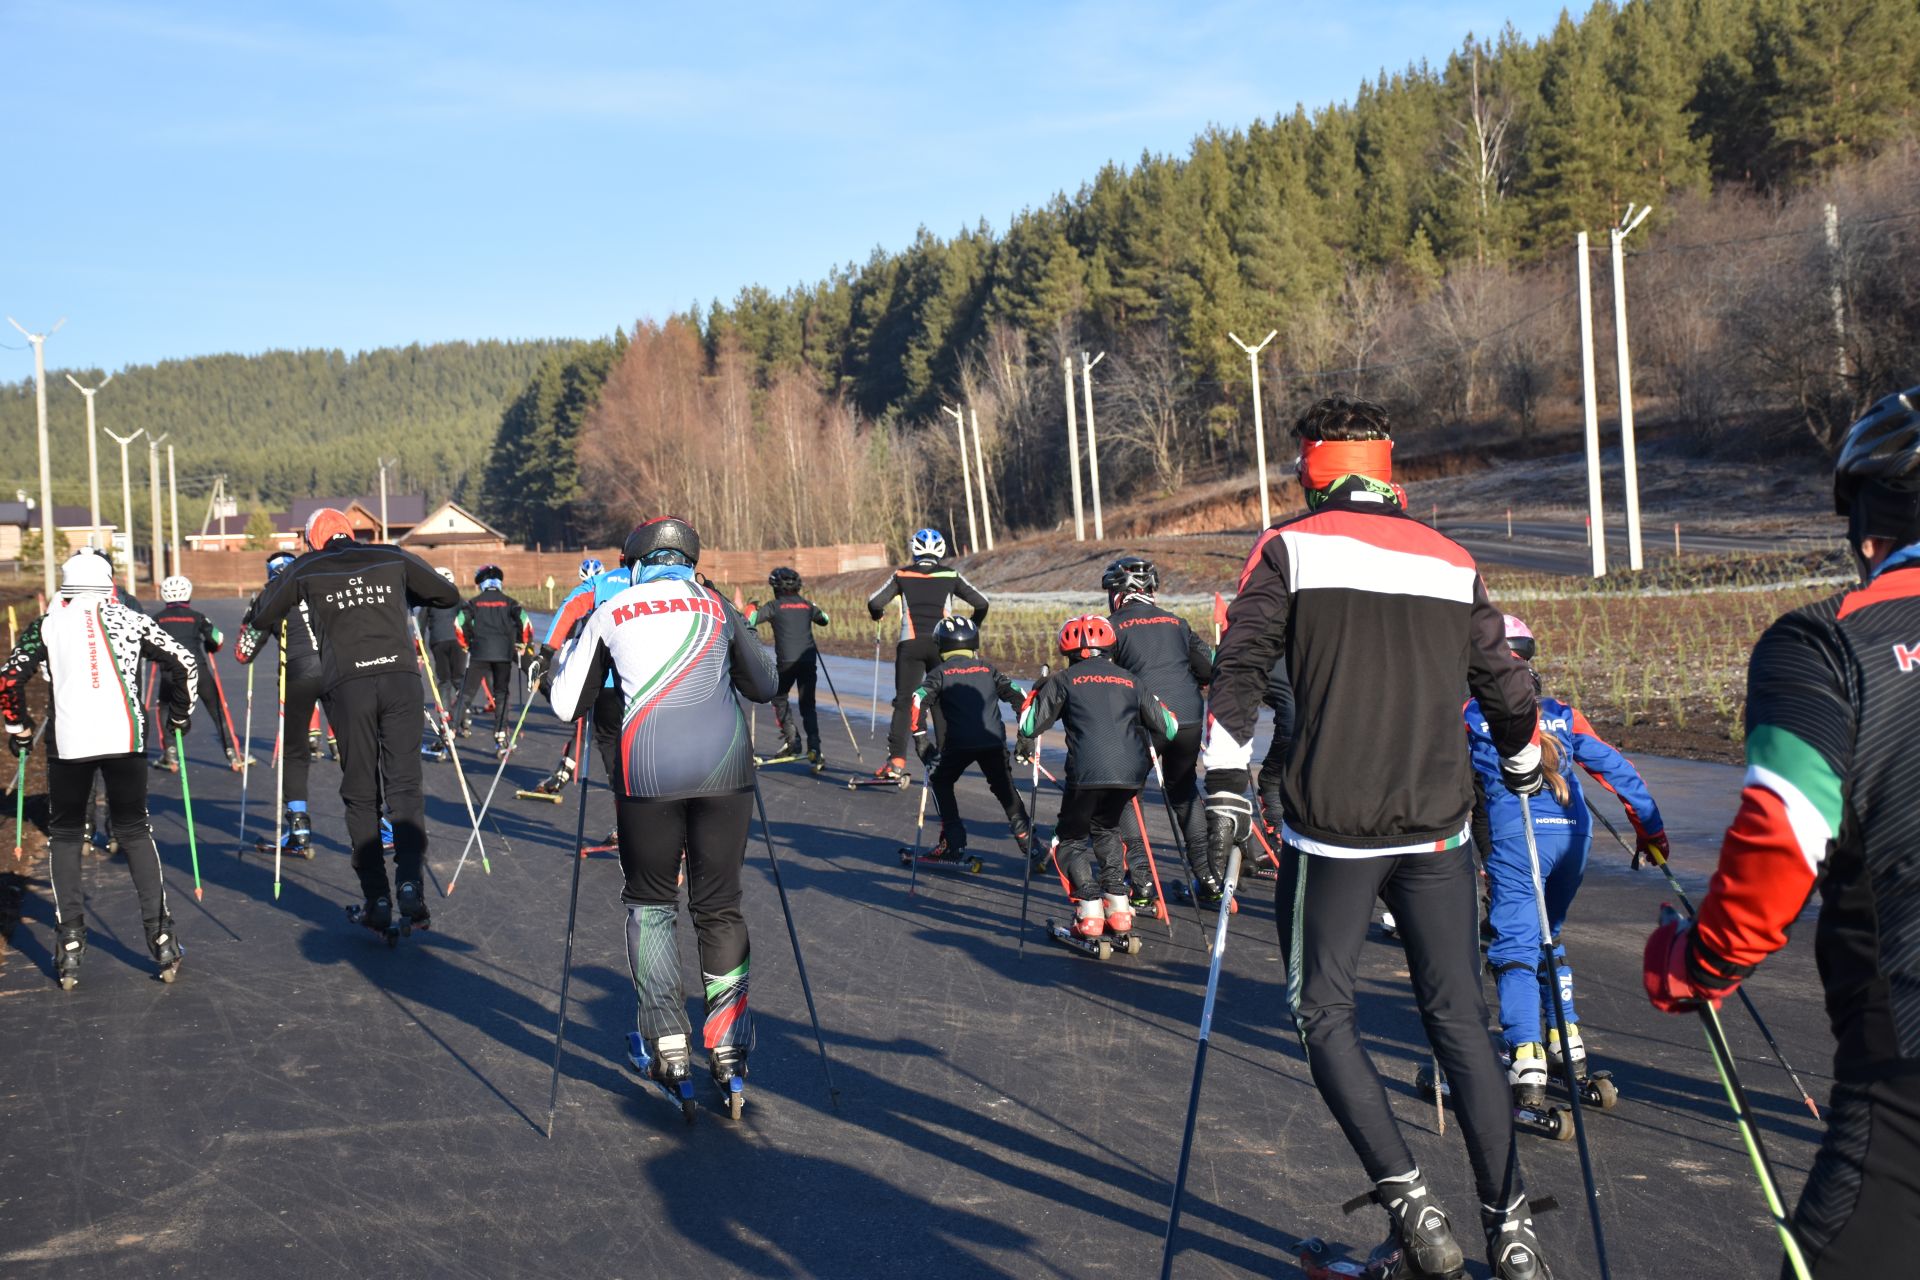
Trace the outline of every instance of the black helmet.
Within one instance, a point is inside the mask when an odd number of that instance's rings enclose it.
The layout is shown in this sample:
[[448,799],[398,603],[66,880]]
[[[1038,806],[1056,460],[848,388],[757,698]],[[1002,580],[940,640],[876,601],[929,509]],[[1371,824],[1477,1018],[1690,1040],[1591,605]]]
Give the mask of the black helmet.
[[473,579],[476,586],[484,587],[489,580],[501,580],[504,576],[503,572],[497,565],[487,564],[476,570]]
[[663,516],[644,521],[635,527],[625,540],[622,552],[623,563],[629,566],[652,564],[682,564],[690,567],[697,564],[700,552],[700,541],[697,532],[686,522],[675,517]]
[[977,625],[969,618],[958,616],[947,616],[934,627],[933,636],[942,655],[952,652],[977,650],[979,642],[979,631]]
[[1883,537],[1905,542],[1920,536],[1920,386],[1881,399],[1849,428],[1834,464],[1835,512],[1850,518],[1849,537],[1856,544],[1866,537]]
[[1115,560],[1105,568],[1101,586],[1111,595],[1138,594],[1152,595],[1157,592],[1158,584],[1157,570],[1151,562],[1141,557],[1129,555]]
[[802,578],[798,571],[790,567],[782,566],[775,569],[769,574],[768,581],[770,587],[777,592],[798,592],[802,585]]

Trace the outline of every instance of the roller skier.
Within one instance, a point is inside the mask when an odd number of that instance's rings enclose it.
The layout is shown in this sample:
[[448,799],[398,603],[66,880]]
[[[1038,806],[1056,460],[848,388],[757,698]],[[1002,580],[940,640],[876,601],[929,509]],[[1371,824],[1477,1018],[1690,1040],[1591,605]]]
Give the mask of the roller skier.
[[800,573],[789,567],[778,567],[767,578],[775,599],[752,610],[747,619],[749,628],[771,625],[777,670],[777,687],[772,706],[783,738],[776,757],[796,760],[802,753],[800,730],[795,725],[788,692],[797,688],[800,720],[806,730],[805,757],[815,774],[824,770],[816,705],[816,687],[819,656],[812,629],[829,625],[829,616],[822,608],[799,595],[803,585]]
[[701,546],[695,529],[675,517],[643,521],[627,536],[621,558],[635,581],[592,612],[562,647],[551,686],[552,709],[563,719],[577,719],[602,702],[608,676],[617,679],[621,722],[619,767],[613,775],[629,967],[638,999],[637,1030],[629,1035],[629,1062],[678,1101],[690,1120],[694,1113],[691,1051],[675,934],[678,912],[677,881],[684,856],[689,909],[696,931],[705,1004],[703,1035],[710,1075],[732,1113],[737,1115],[754,1034],[748,1000],[750,948],[741,902],[741,873],[754,801],[754,773],[739,696],[762,703],[774,696],[775,672],[746,622],[721,594],[694,579]]
[[155,663],[168,674],[160,717],[168,734],[186,730],[200,677],[194,655],[150,618],[117,602],[109,561],[83,551],[63,563],[61,588],[48,613],[28,624],[0,671],[0,712],[10,749],[17,758],[31,747],[35,727],[27,708],[27,689],[36,673],[45,672],[49,872],[56,914],[55,978],[64,990],[77,986],[87,943],[80,851],[96,775],[103,782],[111,825],[138,894],[146,943],[163,981],[172,982],[185,955],[174,928],[147,805],[146,723],[134,693],[142,659]]
[[[304,600],[291,608],[284,620],[285,648],[285,698],[282,714],[280,770],[284,809],[281,840],[283,851],[292,856],[312,857],[312,826],[309,808],[309,779],[311,763],[317,754],[315,735],[286,727],[307,725],[316,714],[322,690],[322,664],[310,606]],[[283,630],[264,631],[252,623],[262,593],[256,593],[245,615],[235,649],[236,660],[246,665],[256,660],[269,643],[278,644]],[[266,558],[267,589],[297,560],[292,552],[276,551]],[[269,842],[259,841],[260,852],[274,852]]]
[[[1204,687],[1212,679],[1212,651],[1184,619],[1157,606],[1158,574],[1154,564],[1140,556],[1124,556],[1107,565],[1101,582],[1109,600],[1109,619],[1117,639],[1111,659],[1138,678],[1146,691],[1159,699],[1179,721],[1179,730],[1169,742],[1157,745],[1162,782],[1181,832],[1181,841],[1202,905],[1218,905],[1225,873],[1225,863],[1215,864],[1211,855],[1197,769],[1203,718]],[[1159,908],[1143,849],[1135,850],[1129,870],[1130,900],[1136,914],[1156,914]]]
[[[541,687],[549,689],[559,649],[593,611],[632,584],[632,572],[624,563],[608,570],[600,559],[587,556],[578,567],[579,582],[557,609],[540,652]],[[617,682],[610,674],[595,704],[592,720],[594,744],[603,761],[603,777],[612,778],[618,774],[623,707]],[[585,720],[579,723],[555,771],[532,791],[517,792],[520,797],[558,799],[575,772]],[[608,832],[594,851],[617,849],[617,832]]]
[[1836,1048],[1825,1136],[1791,1221],[1791,1235],[1813,1280],[1910,1274],[1920,1203],[1920,1045],[1911,1029],[1920,1024],[1920,842],[1920,754],[1914,743],[1920,720],[1920,386],[1881,400],[1849,428],[1835,463],[1835,502],[1862,577],[1860,586],[1781,616],[1761,636],[1748,666],[1745,785],[1713,878],[1692,925],[1668,920],[1649,937],[1645,950],[1645,987],[1656,1009],[1678,1014],[1731,997],[1760,963],[1782,947],[1817,887],[1822,899],[1814,946]]
[[[162,608],[152,616],[157,624],[193,655],[201,678],[197,681],[199,699],[206,708],[231,769],[237,773],[242,767],[221,685],[212,658],[223,646],[225,637],[206,616],[191,607],[192,583],[185,576],[167,576],[161,583]],[[157,767],[174,773],[179,770],[172,741],[165,741]],[[157,691],[162,702],[168,700],[167,674],[162,670]]]
[[[1024,696],[1017,684],[978,656],[979,632],[970,619],[949,616],[936,624],[933,635],[942,657],[911,696],[911,730],[941,821],[941,835],[927,859],[938,862],[967,863],[968,836],[955,793],[955,784],[969,767],[978,767],[1001,806],[1024,860],[1032,857],[1030,816],[1015,791],[1008,762],[1004,723],[999,709],[1002,702],[1018,711],[1024,706]],[[1022,736],[1016,752],[1024,760],[1031,758],[1033,743]],[[940,736],[936,741],[929,733],[936,705],[939,709]]]
[[[1549,1059],[1558,1069],[1562,1053],[1556,1026],[1542,1036],[1542,1009],[1555,994],[1564,1002],[1573,1075],[1584,1082],[1591,1077],[1572,995],[1573,973],[1556,941],[1556,991],[1550,991],[1541,972],[1541,944],[1532,872],[1520,802],[1503,780],[1500,759],[1477,700],[1469,700],[1464,710],[1474,768],[1485,800],[1488,843],[1483,851],[1490,890],[1490,920],[1493,936],[1486,958],[1497,985],[1501,1025],[1515,1106],[1536,1113],[1545,1110]],[[1592,818],[1587,799],[1569,766],[1579,764],[1622,802],[1641,851],[1654,850],[1664,859],[1668,847],[1663,818],[1646,784],[1629,760],[1598,736],[1580,711],[1561,700],[1540,696],[1539,707],[1544,791],[1530,800],[1532,823],[1551,927],[1557,935],[1583,879],[1591,842]],[[1538,693],[1537,639],[1521,620],[1509,614],[1502,619],[1507,646],[1524,662]],[[1588,1100],[1610,1106],[1611,1085]]]
[[[282,622],[304,616],[319,644],[323,701],[340,746],[341,790],[352,861],[365,901],[348,909],[350,918],[384,936],[397,924],[404,931],[431,923],[421,875],[427,842],[419,749],[425,722],[410,610],[423,605],[449,606],[458,602],[458,591],[416,556],[391,545],[357,543],[347,517],[333,508],[319,508],[304,528],[308,550],[266,585],[250,611],[247,624],[264,633],[276,633]],[[392,822],[396,886],[391,888],[382,849],[381,806],[384,798]]]
[[1058,635],[1058,647],[1069,663],[1034,689],[1019,719],[1019,735],[1031,741],[1058,720],[1064,723],[1067,751],[1065,787],[1054,829],[1059,867],[1076,910],[1071,929],[1048,922],[1049,935],[1104,959],[1110,950],[1139,951],[1132,933],[1134,915],[1126,885],[1128,866],[1118,826],[1151,772],[1149,744],[1161,749],[1179,733],[1179,719],[1135,677],[1109,657],[1117,642],[1113,626],[1106,617],[1091,615],[1067,619]]
[[[434,678],[440,684],[443,705],[452,706],[457,703],[465,682],[467,670],[467,649],[460,643],[454,620],[460,609],[457,605],[453,607],[424,606],[417,611],[417,619],[424,635],[433,667]],[[456,582],[453,569],[441,566],[434,571],[451,584]]]
[[497,756],[506,754],[506,733],[516,657],[532,645],[531,622],[521,605],[502,590],[502,571],[496,565],[486,565],[476,572],[474,580],[480,591],[457,610],[453,624],[459,645],[468,654],[469,666],[450,719],[464,729],[469,720],[469,707],[483,678],[494,694],[493,739]]
[[[1446,1277],[1462,1271],[1464,1255],[1404,1140],[1356,1031],[1354,977],[1376,897],[1384,898],[1399,923],[1422,1020],[1456,1100],[1471,1159],[1491,1269],[1500,1280],[1546,1277],[1521,1179],[1509,1089],[1489,1038],[1475,942],[1474,876],[1468,832],[1473,796],[1459,690],[1476,695],[1506,784],[1518,795],[1536,795],[1542,787],[1534,692],[1526,668],[1506,646],[1502,623],[1467,552],[1406,514],[1391,484],[1391,438],[1384,409],[1338,396],[1313,405],[1294,427],[1308,513],[1263,532],[1245,563],[1216,660],[1205,749],[1210,837],[1217,858],[1249,839],[1248,768],[1259,712],[1276,661],[1285,660],[1298,718],[1281,785],[1283,843],[1275,903],[1293,1010],[1315,1083],[1360,1158],[1399,1239],[1419,1271]],[[1379,731],[1384,708],[1394,719],[1391,737]]]
[[924,528],[915,532],[910,543],[910,563],[897,570],[867,601],[872,620],[880,622],[889,603],[899,600],[900,630],[894,662],[896,687],[888,744],[889,758],[874,773],[872,782],[905,785],[912,693],[920,684],[927,670],[941,661],[933,630],[942,618],[952,615],[955,598],[971,607],[971,618],[976,628],[986,620],[989,601],[955,569],[942,563],[948,552],[945,540],[939,530]]

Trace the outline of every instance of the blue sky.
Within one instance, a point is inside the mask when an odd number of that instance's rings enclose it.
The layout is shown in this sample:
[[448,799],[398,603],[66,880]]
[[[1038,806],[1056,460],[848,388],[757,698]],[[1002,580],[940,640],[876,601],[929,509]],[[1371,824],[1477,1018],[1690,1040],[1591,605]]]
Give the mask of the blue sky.
[[[909,241],[921,223],[944,235],[984,217],[991,225],[1143,150],[1182,153],[1197,131],[1350,97],[1359,80],[1418,59],[1441,60],[1469,31],[1543,33],[1560,7],[1526,0],[1041,4],[703,4],[377,0],[343,3],[0,0],[0,66],[11,120],[0,309],[34,328],[69,317],[48,348],[52,365],[109,367],[208,352],[315,346],[354,350],[419,340],[590,335],[759,282],[778,289]],[[25,345],[3,330],[0,380],[31,373]]]

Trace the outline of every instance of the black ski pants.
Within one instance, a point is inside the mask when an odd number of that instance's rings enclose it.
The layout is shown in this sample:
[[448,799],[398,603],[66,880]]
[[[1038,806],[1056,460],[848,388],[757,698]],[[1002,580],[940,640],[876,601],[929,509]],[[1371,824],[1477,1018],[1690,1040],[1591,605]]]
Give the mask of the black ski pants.
[[[929,637],[901,641],[896,648],[895,665],[895,692],[889,736],[889,754],[894,759],[903,761],[908,757],[911,728],[912,697],[928,670],[940,664],[941,658],[937,642]],[[927,711],[932,718],[936,742],[942,738],[942,720],[936,703],[929,703]]]
[[1317,1087],[1373,1182],[1402,1175],[1416,1169],[1371,1060],[1358,1041],[1355,1012],[1356,973],[1377,896],[1392,910],[1401,933],[1415,995],[1429,1042],[1451,1086],[1481,1203],[1507,1205],[1521,1192],[1509,1085],[1487,1032],[1488,1012],[1481,983],[1471,851],[1465,844],[1452,850],[1360,858],[1325,857],[1283,846],[1276,893],[1276,921],[1294,1003],[1292,1013]]
[[282,785],[284,802],[306,802],[309,797],[309,775],[313,754],[309,731],[321,691],[321,680],[317,673],[297,679],[290,675],[287,680],[282,749]]
[[505,733],[512,696],[514,665],[512,661],[482,661],[475,659],[468,665],[459,696],[451,716],[452,726],[456,731],[468,713],[468,708],[475,700],[475,694],[484,678],[493,697],[494,733]]
[[1118,787],[1079,787],[1069,782],[1063,794],[1054,832],[1061,869],[1068,881],[1069,894],[1076,900],[1086,900],[1104,894],[1126,894],[1126,855],[1118,828],[1137,790]]
[[[1909,1065],[1905,1073],[1874,1081],[1836,1081],[1826,1111],[1827,1131],[1792,1220],[1814,1280],[1907,1274],[1920,1221],[1920,1074]],[[1793,1280],[1791,1265],[1783,1262],[1782,1277]]]
[[1179,828],[1183,850],[1191,868],[1199,875],[1208,865],[1209,842],[1204,804],[1198,773],[1202,724],[1182,723],[1172,741],[1155,745],[1159,749],[1164,789]]
[[970,766],[978,765],[992,793],[1002,806],[1007,820],[1017,837],[1024,838],[1030,826],[1030,818],[1013,785],[1005,745],[984,748],[942,750],[928,780],[942,824],[942,835],[948,849],[959,850],[967,847],[967,835],[955,792],[955,783]]
[[57,922],[84,923],[84,900],[81,869],[84,828],[89,811],[96,772],[104,787],[111,827],[138,894],[143,922],[150,930],[168,915],[163,873],[147,809],[149,767],[143,752],[70,762],[48,756],[47,764],[49,811],[48,829],[49,869]]
[[341,767],[341,796],[354,869],[367,900],[388,894],[389,885],[382,847],[380,824],[383,797],[390,815],[395,849],[395,875],[399,881],[421,883],[426,840],[420,747],[425,727],[418,672],[396,671],[344,680],[323,697],[327,716],[335,732]]
[[468,666],[467,651],[455,640],[434,641],[429,647],[435,680],[440,689],[443,704],[450,707],[457,701],[463,688]]
[[821,743],[816,704],[817,650],[809,649],[792,662],[779,666],[777,688],[772,704],[777,723],[786,742],[798,742],[799,736],[792,727],[789,692],[797,687],[800,717],[805,733],[806,745],[809,750],[820,750]]
[[[223,750],[228,752],[235,747],[226,716],[226,709],[217,677],[213,674],[212,659],[207,657],[202,664],[198,690],[199,701],[214,725]],[[149,719],[153,737],[161,739],[163,747],[173,745],[171,733],[164,728],[164,708],[168,706],[172,697],[173,674],[169,668],[159,668],[156,689],[155,709]]]

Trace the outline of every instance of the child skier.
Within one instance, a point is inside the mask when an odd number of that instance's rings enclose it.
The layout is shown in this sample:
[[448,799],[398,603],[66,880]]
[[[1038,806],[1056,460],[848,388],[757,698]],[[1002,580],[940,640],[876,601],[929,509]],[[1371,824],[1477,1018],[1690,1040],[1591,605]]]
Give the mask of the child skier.
[[[1489,914],[1493,937],[1486,959],[1496,978],[1504,1043],[1512,1059],[1508,1074],[1516,1105],[1538,1112],[1544,1108],[1549,1055],[1557,1065],[1560,1055],[1558,1029],[1552,1025],[1544,1042],[1541,1034],[1543,1002],[1554,997],[1540,971],[1541,943],[1532,872],[1519,799],[1502,778],[1500,759],[1476,699],[1464,708],[1474,767],[1485,795],[1490,842],[1484,853],[1491,897]],[[1596,735],[1583,714],[1563,701],[1542,696],[1539,702],[1544,792],[1531,798],[1533,828],[1550,926],[1556,939],[1582,881],[1591,841],[1592,821],[1585,794],[1566,766],[1577,763],[1622,801],[1641,852],[1652,849],[1665,858],[1668,845],[1662,817],[1646,785],[1630,761]],[[1587,1078],[1586,1054],[1572,1000],[1572,971],[1556,945],[1556,986],[1565,1007],[1574,1076]],[[1537,691],[1536,639],[1520,618],[1504,615],[1507,646],[1527,665]]]
[[497,755],[506,754],[506,732],[516,653],[532,642],[531,623],[521,605],[502,590],[502,569],[492,564],[477,570],[474,581],[480,592],[460,607],[455,616],[455,635],[471,662],[451,719],[463,729],[468,722],[468,707],[482,678],[487,680],[494,698],[494,722],[493,737]]
[[797,686],[800,715],[806,734],[806,756],[815,774],[824,768],[816,707],[817,653],[812,628],[830,625],[828,613],[799,595],[803,584],[800,574],[789,566],[773,569],[768,581],[776,596],[770,603],[756,607],[746,620],[749,628],[772,625],[777,671],[777,686],[772,706],[784,741],[777,755],[796,759],[801,753],[801,736],[794,724],[788,693]]
[[[206,616],[191,607],[192,583],[185,576],[167,576],[161,583],[162,609],[152,617],[163,630],[192,655],[203,678],[197,681],[198,696],[207,709],[231,768],[238,773],[244,766],[238,754],[222,688],[211,656],[219,651],[225,638]],[[178,772],[173,741],[163,742],[163,752],[157,766],[170,772]],[[161,700],[169,699],[168,675],[162,670],[157,688]]]
[[[282,841],[286,852],[304,857],[311,843],[308,783],[311,763],[317,754],[315,734],[298,730],[316,717],[322,689],[321,659],[308,605],[303,600],[289,611],[280,629],[269,633],[250,625],[262,593],[256,593],[244,617],[234,653],[241,664],[252,664],[269,641],[279,644],[284,633],[285,687],[281,718],[281,786],[284,809]],[[268,588],[297,558],[289,551],[276,551],[266,559]],[[268,672],[278,685],[277,668]]]
[[889,737],[889,757],[874,773],[875,782],[897,781],[905,785],[905,760],[911,715],[911,697],[927,670],[941,661],[932,633],[941,618],[952,615],[955,596],[972,608],[972,620],[977,626],[985,621],[989,607],[987,599],[956,570],[940,563],[948,554],[944,536],[937,529],[923,528],[915,532],[910,544],[911,563],[897,570],[867,601],[871,618],[879,623],[889,602],[900,599],[900,636],[894,660],[896,687]]
[[[933,634],[943,661],[926,675],[910,704],[912,732],[941,820],[941,836],[930,856],[945,861],[962,861],[967,847],[967,833],[954,792],[955,783],[968,767],[977,764],[1003,810],[1022,855],[1030,858],[1031,819],[1014,788],[1008,764],[1004,724],[998,706],[1003,702],[1019,711],[1024,696],[1012,680],[978,657],[979,631],[971,620],[952,616],[939,622]],[[939,740],[929,738],[930,716],[925,713],[932,704],[941,708]]]
[[1018,726],[1022,737],[1032,740],[1057,720],[1064,720],[1067,746],[1066,784],[1055,826],[1059,863],[1077,909],[1072,934],[1087,943],[1107,935],[1123,945],[1132,931],[1133,913],[1126,887],[1127,867],[1118,824],[1150,773],[1149,743],[1171,743],[1180,728],[1177,718],[1132,675],[1107,656],[1118,642],[1109,619],[1091,614],[1066,620],[1058,635],[1058,647],[1070,665],[1040,684],[1028,701]]
[[61,589],[48,614],[29,623],[0,671],[0,711],[13,755],[20,756],[32,744],[34,727],[26,706],[27,685],[43,667],[47,678],[46,720],[49,870],[56,915],[55,977],[64,990],[76,986],[86,944],[81,858],[83,832],[96,772],[104,784],[112,828],[138,892],[147,945],[164,981],[172,981],[183,956],[168,909],[162,868],[149,821],[143,721],[134,691],[143,656],[166,671],[163,719],[166,733],[185,730],[199,685],[195,656],[150,618],[117,602],[110,564],[101,556],[81,551],[63,564]]
[[[417,613],[433,666],[434,679],[441,689],[444,705],[455,705],[464,686],[467,667],[466,651],[459,642],[454,622],[460,607],[457,603],[454,607],[423,606]],[[455,582],[453,569],[441,565],[434,571],[450,584]]]

